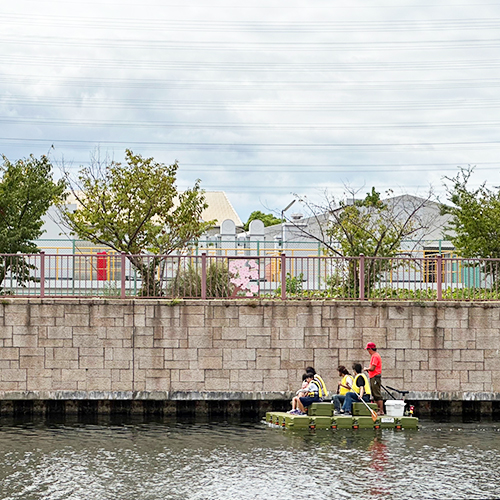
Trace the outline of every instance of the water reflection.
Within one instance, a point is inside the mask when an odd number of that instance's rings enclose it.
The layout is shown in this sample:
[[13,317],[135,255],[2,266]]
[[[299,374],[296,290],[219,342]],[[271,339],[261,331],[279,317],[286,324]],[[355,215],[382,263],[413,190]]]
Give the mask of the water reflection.
[[388,449],[386,443],[385,445],[380,436],[375,436],[369,445],[368,450],[371,454],[370,470],[372,471],[372,475],[370,493],[374,498],[384,497],[388,496],[389,492],[385,485],[388,484],[386,470],[389,464],[388,455]]
[[422,422],[421,430],[397,432],[393,430],[325,430],[294,432],[269,427],[258,422],[177,421],[157,417],[146,422],[141,419],[111,420],[88,423],[67,420],[63,422],[0,421],[0,498],[37,500],[82,499],[190,499],[245,500],[294,498],[299,499],[378,498],[468,498],[488,499],[500,497],[500,486],[490,479],[500,476],[500,459],[498,455],[500,432],[496,423],[445,423]]

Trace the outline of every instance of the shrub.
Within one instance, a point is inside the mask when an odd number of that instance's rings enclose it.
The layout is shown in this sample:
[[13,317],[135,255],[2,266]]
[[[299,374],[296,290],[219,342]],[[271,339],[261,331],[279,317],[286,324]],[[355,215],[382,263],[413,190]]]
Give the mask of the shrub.
[[[176,277],[167,285],[167,295],[174,297],[202,297],[202,287],[201,266],[196,266],[189,264],[185,267],[179,268]],[[228,266],[224,263],[211,262],[207,268],[206,289],[206,297],[212,298],[230,297],[234,287],[230,284]]]
[[[286,278],[286,294],[292,296],[300,296],[304,294],[303,287],[303,273],[298,274],[297,276],[292,276],[291,273],[287,273]],[[275,296],[281,296],[281,286],[275,289]]]

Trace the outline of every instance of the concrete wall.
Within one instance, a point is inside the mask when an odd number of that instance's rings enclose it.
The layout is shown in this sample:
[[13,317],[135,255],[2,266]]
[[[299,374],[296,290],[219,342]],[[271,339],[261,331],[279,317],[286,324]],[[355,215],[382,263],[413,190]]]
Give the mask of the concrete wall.
[[184,301],[179,303],[157,300],[42,299],[3,299],[0,303],[0,399],[267,399],[287,397],[298,388],[304,367],[312,364],[332,388],[336,390],[338,363],[350,366],[355,360],[367,365],[369,358],[363,348],[368,341],[376,342],[383,360],[383,384],[407,390],[413,399],[500,400],[500,303],[398,303],[240,301]]

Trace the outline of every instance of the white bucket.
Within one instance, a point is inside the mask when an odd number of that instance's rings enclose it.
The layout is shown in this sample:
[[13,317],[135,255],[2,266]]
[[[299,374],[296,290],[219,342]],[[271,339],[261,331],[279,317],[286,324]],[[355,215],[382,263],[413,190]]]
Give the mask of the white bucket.
[[387,400],[385,403],[386,410],[386,414],[389,416],[396,416],[394,417],[402,416],[404,415],[404,411],[405,403],[403,400]]

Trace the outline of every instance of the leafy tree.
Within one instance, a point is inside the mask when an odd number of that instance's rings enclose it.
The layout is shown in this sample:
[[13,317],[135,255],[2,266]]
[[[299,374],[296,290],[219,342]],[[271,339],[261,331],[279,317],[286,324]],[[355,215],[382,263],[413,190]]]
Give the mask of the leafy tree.
[[90,166],[80,170],[77,183],[70,182],[73,193],[78,203],[78,209],[73,212],[63,207],[64,218],[74,233],[81,238],[125,253],[142,278],[143,284],[142,294],[155,296],[163,294],[157,276],[162,274],[163,268],[158,274],[158,266],[166,265],[163,257],[144,259],[144,253],[165,256],[183,248],[192,240],[197,238],[213,225],[213,221],[202,221],[201,216],[207,206],[199,179],[192,188],[179,193],[175,184],[178,167],[177,161],[171,165],[156,162],[153,158],[144,158],[126,149],[125,164],[93,158]]
[[[39,250],[34,240],[38,239],[42,234],[43,216],[52,204],[62,197],[65,187],[65,181],[54,182],[52,175],[52,166],[48,158],[44,155],[39,159],[31,155],[27,158],[18,160],[12,163],[3,155],[3,163],[0,167],[0,253],[15,254],[37,253]],[[35,280],[29,271],[35,268],[22,257],[3,259],[0,264],[0,286],[3,282],[8,272],[23,286],[27,280]]]
[[371,191],[361,200],[336,201],[333,197],[326,196],[326,204],[313,204],[304,199],[300,199],[312,214],[312,219],[315,223],[315,232],[302,224],[296,224],[296,229],[321,243],[326,247],[329,254],[344,257],[356,257],[362,254],[371,257],[392,257],[401,253],[400,249],[402,241],[413,237],[415,246],[424,234],[424,230],[431,224],[423,210],[429,202],[430,196],[425,199],[404,195],[382,200],[379,192],[373,187]]
[[[325,247],[328,254],[345,258],[363,255],[367,257],[393,257],[401,255],[401,246],[403,241],[412,239],[415,248],[432,222],[424,210],[429,201],[430,196],[424,199],[404,195],[382,200],[379,192],[373,187],[364,199],[337,202],[333,197],[326,195],[326,204],[318,205],[310,203],[306,200],[300,199],[312,214],[314,230],[310,229],[311,224],[306,226],[299,224],[295,225],[297,230],[320,243]],[[383,272],[390,270],[393,265],[390,260],[380,261],[368,259],[365,266],[365,285],[368,289],[376,283]],[[357,288],[359,281],[359,271],[357,261],[349,259],[345,275],[349,286],[353,291]]]
[[398,254],[402,239],[410,236],[415,231],[414,210],[411,211],[411,217],[406,214],[402,218],[399,210],[395,213],[395,207],[383,202],[379,194],[373,187],[363,200],[356,200],[352,205],[341,201],[338,209],[331,212],[331,218],[326,232],[332,241],[338,242],[338,247],[330,249],[335,253],[339,253],[343,256],[357,256],[362,255],[376,257],[391,257]]
[[446,229],[451,232],[446,236],[454,245],[458,253],[463,257],[500,258],[500,190],[495,191],[488,189],[484,183],[476,189],[469,188],[468,184],[474,169],[470,167],[461,169],[454,178],[444,178],[452,184],[447,186],[448,199],[453,206],[442,206],[442,214],[451,214],[451,219]]
[[266,214],[260,211],[253,211],[250,215],[247,221],[243,227],[245,231],[248,231],[249,229],[250,222],[254,220],[261,220],[264,224],[265,227],[281,223],[281,219],[277,218],[270,213]]
[[[451,178],[444,178],[452,184],[446,186],[451,206],[442,206],[442,214],[450,214],[451,218],[446,230],[450,232],[445,236],[453,243],[458,254],[465,258],[500,258],[500,190],[492,190],[486,187],[486,183],[481,184],[477,189],[472,189],[468,186],[474,167],[460,168],[456,176]],[[491,277],[490,285],[498,284],[499,271],[496,261],[462,261],[462,272],[469,273],[474,276],[477,270],[483,273],[483,277]]]

